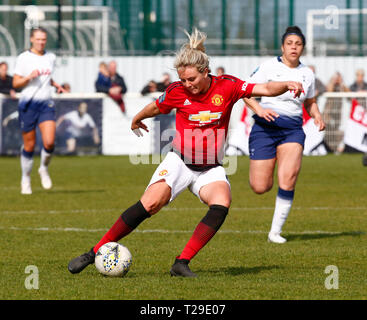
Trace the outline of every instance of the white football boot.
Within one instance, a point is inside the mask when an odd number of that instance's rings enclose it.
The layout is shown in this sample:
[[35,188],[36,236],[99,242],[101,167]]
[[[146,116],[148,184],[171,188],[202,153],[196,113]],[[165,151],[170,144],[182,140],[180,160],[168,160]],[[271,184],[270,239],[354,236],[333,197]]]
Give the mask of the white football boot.
[[52,188],[52,182],[47,169],[39,168],[38,172],[40,176],[41,180],[42,187],[47,190]]
[[270,232],[268,235],[268,242],[280,244],[282,244],[286,242],[287,242],[287,240],[281,236],[280,237],[280,233],[276,233]]
[[21,194],[25,195],[29,195],[32,194],[31,183],[31,178],[29,177],[22,177],[21,184]]

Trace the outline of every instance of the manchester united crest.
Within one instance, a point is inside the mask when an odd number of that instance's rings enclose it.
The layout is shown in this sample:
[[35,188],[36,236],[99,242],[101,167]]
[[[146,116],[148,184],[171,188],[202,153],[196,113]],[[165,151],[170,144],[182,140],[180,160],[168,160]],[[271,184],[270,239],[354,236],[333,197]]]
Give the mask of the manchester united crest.
[[164,176],[169,172],[165,169],[159,172],[159,176]]
[[218,94],[215,94],[212,98],[211,100],[214,105],[217,106],[221,106],[223,103],[223,96]]

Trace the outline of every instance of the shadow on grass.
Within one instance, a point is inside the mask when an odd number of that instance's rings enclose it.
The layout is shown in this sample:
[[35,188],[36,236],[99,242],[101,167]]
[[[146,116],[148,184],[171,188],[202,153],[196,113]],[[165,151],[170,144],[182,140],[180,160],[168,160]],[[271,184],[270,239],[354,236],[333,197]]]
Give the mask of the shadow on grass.
[[265,266],[245,267],[229,267],[213,270],[207,271],[209,270],[197,270],[204,273],[223,273],[227,275],[236,276],[247,274],[256,274],[261,273],[261,272],[275,269],[279,269],[280,267],[276,265],[273,265],[269,266]]
[[92,193],[96,193],[105,192],[105,190],[103,189],[92,189],[88,190],[51,190],[46,193],[49,195],[56,194],[54,195],[63,194],[77,194]]
[[322,232],[318,233],[312,233],[292,234],[286,236],[286,237],[288,241],[294,241],[315,240],[329,238],[333,238],[347,236],[359,236],[367,234],[363,231],[347,231],[349,232],[345,232],[325,233]]
[[256,274],[261,273],[261,272],[275,269],[279,269],[281,267],[274,265],[270,266],[265,266],[245,267],[232,267],[226,268],[223,270],[226,274],[234,276],[245,274]]

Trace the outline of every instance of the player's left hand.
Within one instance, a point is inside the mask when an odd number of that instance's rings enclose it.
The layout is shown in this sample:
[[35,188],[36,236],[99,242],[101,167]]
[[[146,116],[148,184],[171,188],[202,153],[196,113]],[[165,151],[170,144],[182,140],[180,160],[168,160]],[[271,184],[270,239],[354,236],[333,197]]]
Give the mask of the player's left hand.
[[150,132],[149,131],[146,125],[142,122],[141,121],[137,121],[133,120],[131,127],[131,129],[138,137],[142,137],[143,135],[143,134],[140,129],[142,129],[146,131],[146,132]]
[[322,114],[318,114],[318,115],[314,117],[314,121],[315,125],[319,128],[319,131],[321,131],[325,130],[326,126],[324,121],[321,115]]
[[274,110],[270,109],[265,109],[261,108],[257,113],[258,116],[265,119],[265,120],[269,122],[274,121],[276,120],[274,119],[279,117],[279,115]]

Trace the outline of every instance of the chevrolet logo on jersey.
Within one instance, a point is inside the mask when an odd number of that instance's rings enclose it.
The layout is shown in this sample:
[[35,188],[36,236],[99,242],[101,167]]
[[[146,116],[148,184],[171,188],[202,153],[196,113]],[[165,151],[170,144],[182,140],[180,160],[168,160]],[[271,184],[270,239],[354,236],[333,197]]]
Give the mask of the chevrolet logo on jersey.
[[211,111],[199,111],[199,113],[197,114],[193,114],[189,115],[189,120],[194,121],[199,121],[200,124],[205,123],[209,123],[213,121],[213,120],[217,120],[221,118],[222,112],[216,112],[212,113]]

